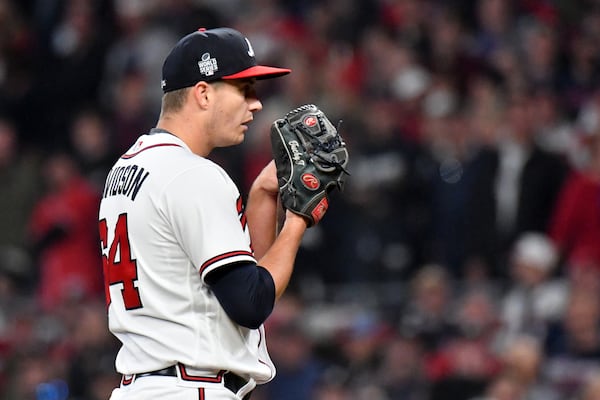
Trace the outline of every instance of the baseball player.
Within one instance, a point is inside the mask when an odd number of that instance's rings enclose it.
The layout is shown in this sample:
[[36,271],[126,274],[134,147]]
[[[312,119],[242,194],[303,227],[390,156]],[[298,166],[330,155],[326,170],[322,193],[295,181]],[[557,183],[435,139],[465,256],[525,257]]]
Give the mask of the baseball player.
[[255,112],[263,109],[254,89],[255,80],[278,77],[290,73],[289,69],[257,65],[251,43],[240,32],[226,27],[191,33],[180,40],[164,61],[162,81],[163,96],[161,113],[156,127],[140,137],[115,164],[107,176],[99,212],[99,227],[104,269],[109,329],[123,344],[116,358],[116,369],[122,376],[121,385],[113,391],[111,399],[207,399],[247,399],[255,386],[273,379],[275,370],[267,351],[263,323],[288,284],[302,236],[307,228],[306,219],[287,210],[281,231],[276,232],[278,184],[274,162],[267,165],[252,184],[246,206],[236,186],[224,170],[206,158],[214,148],[235,145],[242,141]]

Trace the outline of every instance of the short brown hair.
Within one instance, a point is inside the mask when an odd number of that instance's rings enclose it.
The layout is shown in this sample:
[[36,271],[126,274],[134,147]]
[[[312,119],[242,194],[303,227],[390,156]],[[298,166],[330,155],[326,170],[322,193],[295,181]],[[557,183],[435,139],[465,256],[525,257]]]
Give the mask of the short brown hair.
[[182,108],[184,104],[189,91],[190,87],[184,88],[165,93],[162,98],[162,102],[161,115],[173,112],[177,112]]

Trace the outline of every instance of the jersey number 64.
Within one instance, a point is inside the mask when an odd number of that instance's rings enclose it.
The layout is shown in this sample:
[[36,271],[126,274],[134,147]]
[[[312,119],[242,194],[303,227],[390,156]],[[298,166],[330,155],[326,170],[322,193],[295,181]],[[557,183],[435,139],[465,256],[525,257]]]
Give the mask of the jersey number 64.
[[[103,266],[106,302],[107,306],[111,304],[110,286],[114,284],[122,284],[121,292],[124,305],[127,310],[137,309],[143,307],[138,288],[134,284],[138,279],[136,259],[132,259],[128,234],[127,213],[119,214],[115,228],[113,240],[108,251],[108,255],[103,255]],[[103,250],[108,249],[108,228],[106,219],[99,220],[99,229],[101,245]]]

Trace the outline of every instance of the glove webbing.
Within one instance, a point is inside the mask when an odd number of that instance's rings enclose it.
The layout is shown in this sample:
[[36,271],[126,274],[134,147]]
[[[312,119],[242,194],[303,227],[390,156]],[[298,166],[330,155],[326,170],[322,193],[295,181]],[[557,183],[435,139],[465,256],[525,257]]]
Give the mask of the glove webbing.
[[[331,153],[335,149],[342,147],[343,143],[340,139],[340,135],[336,135],[328,140],[325,141],[321,139],[302,124],[299,124],[294,127],[301,131],[304,135],[301,135],[301,139],[305,147],[311,156],[315,156],[319,158],[321,162],[330,167],[335,167],[342,170],[345,174],[350,175],[350,174],[337,159],[336,155]],[[321,115],[318,115],[317,118],[321,132],[326,131]],[[308,143],[303,139],[307,136],[312,139]],[[336,130],[338,130],[343,120],[339,120]]]

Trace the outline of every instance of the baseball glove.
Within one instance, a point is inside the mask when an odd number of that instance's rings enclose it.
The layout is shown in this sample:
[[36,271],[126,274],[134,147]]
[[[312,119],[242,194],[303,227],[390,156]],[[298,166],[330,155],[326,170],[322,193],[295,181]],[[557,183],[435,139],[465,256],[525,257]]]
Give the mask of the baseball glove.
[[308,104],[295,109],[287,113],[284,118],[274,121],[271,128],[271,143],[273,155],[277,169],[280,196],[283,207],[306,218],[308,226],[312,226],[320,221],[327,210],[329,205],[329,193],[334,189],[342,190],[345,176],[349,174],[346,168],[349,158],[346,145],[336,129],[322,111],[316,105]]

